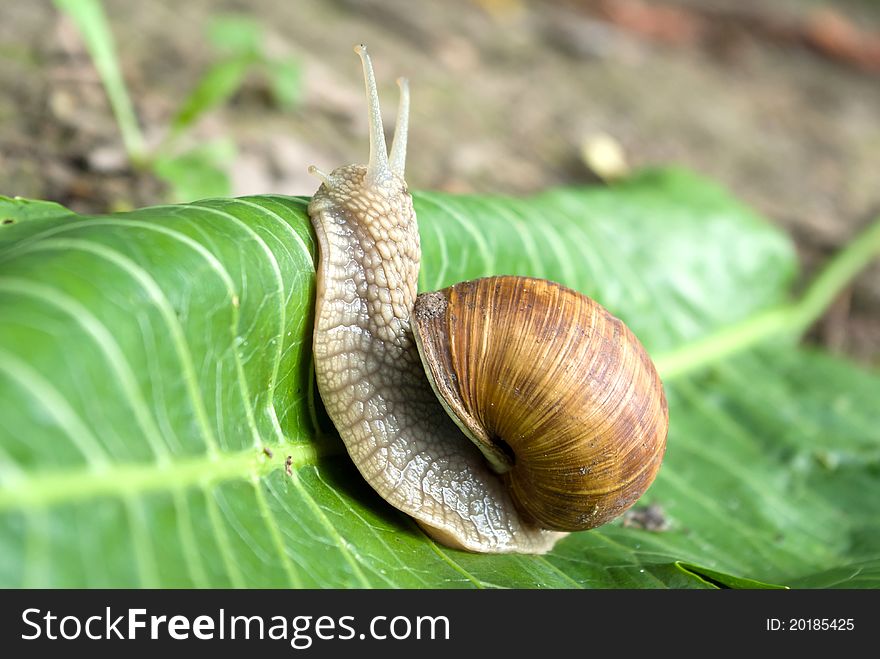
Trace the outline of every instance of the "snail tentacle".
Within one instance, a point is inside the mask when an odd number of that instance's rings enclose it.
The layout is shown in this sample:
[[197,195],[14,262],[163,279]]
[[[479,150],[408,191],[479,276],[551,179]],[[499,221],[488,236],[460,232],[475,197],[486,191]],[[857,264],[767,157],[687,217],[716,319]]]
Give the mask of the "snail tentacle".
[[409,108],[410,100],[408,79],[401,77],[396,80],[400,90],[399,105],[397,119],[397,123],[391,149],[390,159],[390,166],[392,171],[400,177],[404,177],[407,145],[409,118]]
[[371,60],[364,44],[358,44],[354,49],[361,59],[362,63],[366,90],[368,100],[369,122],[369,159],[366,171],[366,181],[368,185],[373,185],[387,178],[391,172],[388,161],[388,157],[377,87]]

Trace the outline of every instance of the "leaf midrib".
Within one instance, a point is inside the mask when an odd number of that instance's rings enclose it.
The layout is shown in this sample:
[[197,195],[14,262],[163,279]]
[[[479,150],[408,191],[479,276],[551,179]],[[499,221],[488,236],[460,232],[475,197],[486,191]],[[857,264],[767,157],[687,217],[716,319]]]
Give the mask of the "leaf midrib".
[[0,491],[0,511],[33,507],[46,507],[58,503],[69,503],[102,496],[123,496],[153,492],[168,492],[193,486],[207,486],[222,481],[262,477],[277,469],[284,468],[287,457],[291,458],[290,469],[296,469],[318,463],[321,459],[342,453],[340,447],[328,441],[314,443],[265,445],[261,449],[254,448],[228,453],[201,454],[165,462],[119,463],[103,468],[48,470],[17,478]]

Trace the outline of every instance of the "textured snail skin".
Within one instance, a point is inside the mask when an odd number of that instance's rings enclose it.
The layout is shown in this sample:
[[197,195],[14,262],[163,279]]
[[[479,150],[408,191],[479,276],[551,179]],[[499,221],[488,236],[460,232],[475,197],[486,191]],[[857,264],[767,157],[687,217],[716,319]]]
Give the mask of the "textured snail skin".
[[481,454],[450,419],[430,387],[412,336],[411,321],[420,260],[418,231],[411,198],[401,177],[393,174],[373,185],[365,184],[366,167],[353,165],[336,169],[330,176],[331,186],[321,185],[308,207],[319,245],[316,321],[313,343],[318,389],[329,414],[356,466],[370,485],[388,502],[415,518],[436,539],[448,545],[474,551],[540,553],[548,551],[560,535],[524,522],[498,476],[486,466]]

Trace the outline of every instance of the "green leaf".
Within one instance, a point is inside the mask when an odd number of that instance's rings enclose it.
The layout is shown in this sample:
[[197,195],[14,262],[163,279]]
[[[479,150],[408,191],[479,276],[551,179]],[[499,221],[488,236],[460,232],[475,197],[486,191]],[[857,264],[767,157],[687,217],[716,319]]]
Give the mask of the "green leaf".
[[[680,170],[647,173],[611,188],[557,190],[525,199],[416,193],[423,249],[422,290],[494,272],[554,278],[593,296],[623,318],[676,377],[666,382],[671,422],[667,458],[644,502],[661,505],[668,529],[654,532],[618,522],[568,537],[546,556],[484,556],[451,550],[429,541],[410,519],[387,506],[361,479],[335,436],[317,431],[309,350],[315,248],[305,211],[307,199],[271,196],[210,200],[97,218],[63,216],[13,224],[15,240],[0,243],[0,586],[287,586],[653,588],[880,586],[880,428],[876,416],[880,376],[838,359],[799,347],[783,335],[767,343],[766,314],[799,328],[805,316],[789,300],[796,264],[791,242],[713,184]],[[738,353],[719,348],[713,337],[756,324]]]
[[208,111],[220,105],[230,98],[240,87],[249,69],[255,61],[250,55],[236,55],[212,65],[199,81],[182,104],[171,123],[171,137],[177,136],[190,126],[201,116]]
[[300,99],[302,91],[302,68],[300,62],[292,59],[282,59],[263,62],[275,102],[282,108],[288,110],[296,106]]
[[236,147],[230,140],[222,139],[209,142],[179,155],[160,157],[153,164],[154,172],[157,176],[167,182],[171,189],[171,199],[176,200],[190,200],[218,196],[228,196],[231,191],[231,183],[226,169],[236,155]]
[[755,580],[735,576],[709,569],[704,567],[683,562],[677,562],[677,567],[687,574],[693,575],[703,580],[708,584],[721,588],[752,589],[784,589],[785,587],[773,584],[769,584]]
[[0,226],[8,226],[20,222],[37,220],[72,215],[73,213],[58,203],[48,201],[32,200],[19,197],[12,198],[0,195]]
[[257,54],[260,50],[263,38],[263,31],[259,23],[245,16],[237,15],[221,15],[212,17],[208,29],[208,38],[212,45],[219,51],[236,56]]

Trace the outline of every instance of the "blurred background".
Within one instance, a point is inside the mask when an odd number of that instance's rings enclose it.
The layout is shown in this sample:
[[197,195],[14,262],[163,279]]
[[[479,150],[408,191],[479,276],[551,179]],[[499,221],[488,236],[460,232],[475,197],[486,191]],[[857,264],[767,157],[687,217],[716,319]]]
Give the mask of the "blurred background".
[[[99,213],[213,194],[311,194],[318,184],[305,170],[312,163],[324,169],[367,158],[367,137],[361,71],[351,45],[364,41],[373,55],[389,133],[397,110],[396,76],[410,77],[413,99],[407,178],[411,187],[459,192],[524,194],[559,185],[600,184],[634,167],[683,164],[716,180],[794,236],[808,275],[880,210],[880,2],[800,0],[446,0],[438,3],[403,0],[103,1],[117,58],[137,120],[127,144],[78,25],[50,0],[2,0],[0,18],[0,194],[55,200],[79,212]],[[811,340],[867,364],[880,365],[880,265],[876,265],[842,296],[812,333]]]

